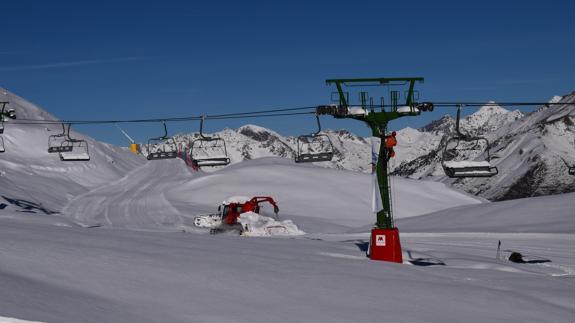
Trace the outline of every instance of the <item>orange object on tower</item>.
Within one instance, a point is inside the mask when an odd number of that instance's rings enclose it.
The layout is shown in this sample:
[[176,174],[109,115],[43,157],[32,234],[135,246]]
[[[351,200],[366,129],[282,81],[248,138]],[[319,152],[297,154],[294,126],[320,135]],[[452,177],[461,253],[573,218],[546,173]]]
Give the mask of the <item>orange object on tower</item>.
[[392,134],[385,137],[385,142],[386,148],[390,148],[391,149],[397,145],[396,132],[394,131],[391,133]]

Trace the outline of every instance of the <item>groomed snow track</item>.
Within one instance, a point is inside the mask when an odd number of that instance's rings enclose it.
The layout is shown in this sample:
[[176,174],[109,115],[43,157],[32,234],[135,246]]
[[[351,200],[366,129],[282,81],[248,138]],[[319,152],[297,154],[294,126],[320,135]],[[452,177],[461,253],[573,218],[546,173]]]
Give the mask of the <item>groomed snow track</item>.
[[148,162],[129,172],[126,176],[80,195],[73,199],[62,209],[61,213],[84,225],[91,226],[103,226],[133,229],[168,230],[190,228],[193,224],[193,214],[181,209],[176,205],[166,199],[165,192],[189,181],[193,175],[189,168],[180,160],[162,160]]

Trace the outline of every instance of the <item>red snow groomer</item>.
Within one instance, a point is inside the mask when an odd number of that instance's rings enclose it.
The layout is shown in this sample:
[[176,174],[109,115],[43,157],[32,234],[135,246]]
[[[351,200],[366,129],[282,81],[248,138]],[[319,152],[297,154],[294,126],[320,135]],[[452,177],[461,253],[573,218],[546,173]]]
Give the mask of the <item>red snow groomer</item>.
[[272,197],[259,196],[251,198],[237,196],[226,199],[218,208],[218,213],[216,214],[199,215],[194,220],[195,227],[210,228],[210,233],[214,234],[229,231],[238,231],[241,233],[243,230],[242,226],[238,222],[239,216],[243,213],[249,212],[260,213],[260,203],[266,202],[272,205],[274,213],[277,215],[279,211],[279,207]]

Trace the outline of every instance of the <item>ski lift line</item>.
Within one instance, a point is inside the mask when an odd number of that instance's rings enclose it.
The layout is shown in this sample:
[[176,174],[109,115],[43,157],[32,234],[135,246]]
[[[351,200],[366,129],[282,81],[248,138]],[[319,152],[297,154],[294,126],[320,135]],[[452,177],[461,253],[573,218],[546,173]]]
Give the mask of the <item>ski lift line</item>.
[[[13,122],[13,124],[24,125],[52,125],[66,123],[64,124],[83,125],[97,125],[106,124],[129,123],[145,123],[168,122],[201,121],[202,117],[184,117],[180,118],[147,119],[133,120],[95,120],[91,121],[83,120],[68,120],[54,121],[46,120],[26,119],[22,119],[18,122]],[[285,116],[296,115],[315,114],[315,110],[314,112],[284,113],[255,114],[223,115],[205,116],[204,120],[219,120],[232,119],[251,118],[264,117]]]
[[[184,118],[172,119],[168,118],[164,119],[135,120],[120,120],[122,121],[114,120],[88,121],[74,121],[70,120],[56,121],[34,120],[21,120],[25,122],[14,122],[11,124],[26,125],[58,125],[63,123],[77,125],[99,125],[106,124],[129,123],[142,123],[171,122],[201,121],[201,117],[195,117],[191,118]],[[206,116],[204,120],[215,120],[236,119],[249,118],[268,117],[283,116],[300,115],[315,114],[315,112],[301,112],[299,113],[289,113],[271,114],[249,115],[227,116]]]
[[236,119],[249,118],[270,117],[285,116],[306,115],[315,115],[316,113],[314,110],[313,112],[309,112],[289,113],[269,114],[255,115],[237,116],[219,117],[206,117],[205,120],[215,120]]
[[[140,119],[108,120],[53,120],[31,119],[18,119],[21,120],[13,123],[24,125],[41,125],[62,124],[60,123],[79,125],[102,124],[125,123],[147,123],[162,122],[199,121],[203,118],[206,119],[215,119],[238,118],[242,116],[255,116],[265,114],[265,116],[272,116],[271,114],[275,112],[281,112],[305,110],[315,110],[317,106],[310,106],[306,107],[286,108],[244,112],[227,114],[196,116],[178,117],[162,118]],[[279,116],[288,115],[290,114],[277,114]]]
[[[12,124],[27,125],[52,125],[56,124],[91,125],[107,124],[128,123],[138,123],[175,122],[200,121],[203,116],[188,116],[186,117],[156,118],[146,119],[103,120],[53,120],[31,119],[18,119],[11,122]],[[275,109],[215,115],[204,115],[205,120],[214,120],[235,119],[298,115],[312,114],[316,112],[282,113],[274,113],[281,112],[305,110],[315,109],[317,107],[298,107],[292,108]],[[575,105],[575,102],[565,102],[567,103],[556,102],[552,103],[548,102],[454,102],[437,102],[429,101],[436,107],[446,108],[467,107],[498,106],[540,106],[563,105]],[[365,107],[370,109],[377,108],[390,108],[395,106],[388,104],[382,105],[366,105]],[[348,106],[353,106],[353,104],[348,104]]]
[[470,107],[493,106],[536,106],[567,105],[575,105],[575,102],[563,102],[565,103],[557,102],[485,102],[440,102],[432,102],[435,107],[452,107],[463,106]]
[[202,119],[200,117],[183,117],[179,118],[172,118],[150,119],[119,120],[50,120],[28,119],[19,119],[25,122],[13,122],[13,124],[30,125],[45,125],[60,124],[64,123],[67,124],[80,125],[103,124],[131,123],[153,123],[165,121],[166,122],[193,121]]
[[207,116],[206,117],[214,118],[217,117],[238,116],[247,115],[254,115],[271,113],[278,112],[296,111],[301,110],[314,110],[318,107],[316,106],[308,106],[310,107],[290,108],[267,110],[255,111],[238,113],[228,114],[217,115]]

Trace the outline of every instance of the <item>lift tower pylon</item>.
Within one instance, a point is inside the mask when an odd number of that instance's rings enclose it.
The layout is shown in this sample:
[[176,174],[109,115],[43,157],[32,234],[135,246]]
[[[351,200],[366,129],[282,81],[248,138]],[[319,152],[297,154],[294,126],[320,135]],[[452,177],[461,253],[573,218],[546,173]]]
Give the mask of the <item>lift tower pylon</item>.
[[[331,115],[336,118],[345,118],[354,119],[366,123],[371,130],[373,136],[381,139],[375,170],[381,201],[381,210],[377,211],[377,217],[376,226],[372,231],[370,243],[370,258],[374,260],[381,260],[397,262],[402,262],[401,250],[398,231],[394,224],[391,203],[391,188],[388,173],[387,149],[384,143],[388,122],[406,116],[418,116],[423,111],[433,111],[433,103],[417,103],[414,88],[416,82],[421,83],[425,80],[421,77],[399,77],[397,78],[370,78],[348,79],[330,79],[325,81],[327,85],[335,84],[338,104],[317,106],[317,115]],[[359,92],[360,104],[356,106],[350,105],[348,93],[344,91],[344,87],[382,86],[387,88],[400,86],[408,88],[403,95],[405,101],[400,102],[402,92],[393,90],[387,93],[389,104],[385,105],[385,100],[382,95],[379,104],[373,105],[373,99],[364,91]]]

